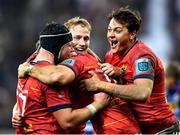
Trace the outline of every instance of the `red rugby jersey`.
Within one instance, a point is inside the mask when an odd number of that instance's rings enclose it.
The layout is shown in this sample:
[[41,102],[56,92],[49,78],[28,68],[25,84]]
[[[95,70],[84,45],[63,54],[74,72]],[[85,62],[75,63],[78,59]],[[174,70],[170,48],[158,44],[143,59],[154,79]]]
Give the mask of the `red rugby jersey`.
[[[136,121],[130,109],[128,104],[125,101],[115,97],[113,97],[109,106],[94,117],[92,121],[93,125],[95,129],[96,133],[107,134],[114,134],[133,133],[139,133],[140,131]],[[92,70],[92,71],[96,72],[100,79],[106,81],[110,81],[110,80],[102,71],[97,63],[100,63],[97,59],[90,55],[86,54],[80,54],[77,56],[75,56],[60,63],[69,67],[75,72],[76,76],[74,83],[71,87],[72,97],[72,103],[74,107],[75,108],[79,108],[84,107],[93,101],[93,93],[91,92],[82,92],[79,88],[78,86],[79,80],[89,78],[90,76],[87,72]]]
[[[144,133],[156,133],[161,130],[173,124],[176,120],[171,109],[170,108],[166,100],[165,85],[165,75],[164,71],[163,66],[159,58],[157,58],[150,48],[147,47],[143,42],[139,41],[137,41],[129,50],[124,56],[121,56],[116,53],[117,54],[114,54],[110,51],[106,54],[105,59],[105,61],[115,66],[119,67],[120,71],[120,78],[118,78],[119,83],[124,85],[128,84],[132,84],[135,79],[144,78],[146,78],[154,80],[154,83],[151,95],[146,102],[131,102],[131,106],[133,109],[135,116],[137,119],[140,125],[143,134]],[[118,61],[119,58],[119,63]]]
[[[56,94],[58,93],[58,89],[49,87],[46,85],[31,77],[27,77],[29,78],[22,79],[18,79],[17,94],[17,101],[19,112],[23,117],[23,127],[19,129],[16,130],[18,134],[30,133],[31,134],[47,134],[64,133],[64,132],[60,127],[58,123],[54,117],[53,116],[51,112],[62,108],[63,107],[68,107],[72,106],[68,98],[65,98],[69,96],[66,93],[63,99],[58,96],[62,93]],[[38,64],[36,65],[38,66],[45,66],[50,65],[46,62],[42,62]]]

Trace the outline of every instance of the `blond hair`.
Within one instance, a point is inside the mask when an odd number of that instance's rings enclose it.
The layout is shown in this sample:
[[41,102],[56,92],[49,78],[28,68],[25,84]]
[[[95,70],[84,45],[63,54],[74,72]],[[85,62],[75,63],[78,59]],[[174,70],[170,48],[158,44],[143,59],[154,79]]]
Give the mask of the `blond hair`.
[[72,26],[73,27],[77,25],[82,25],[80,26],[84,27],[88,28],[89,31],[91,31],[91,25],[90,24],[86,19],[78,17],[73,17],[75,18],[70,19],[66,22],[64,24],[69,30]]

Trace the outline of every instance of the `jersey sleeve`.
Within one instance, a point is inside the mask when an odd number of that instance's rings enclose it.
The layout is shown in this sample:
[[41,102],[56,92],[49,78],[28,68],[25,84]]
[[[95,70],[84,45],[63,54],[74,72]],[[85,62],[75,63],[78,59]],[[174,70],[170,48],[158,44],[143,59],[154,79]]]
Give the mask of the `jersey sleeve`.
[[136,79],[143,78],[147,78],[153,80],[154,80],[154,73],[153,60],[150,58],[144,57],[140,57],[142,58],[137,59],[133,65],[133,77],[134,81]]
[[80,72],[82,72],[84,68],[84,64],[79,60],[75,58],[70,58],[72,59],[67,59],[60,63],[60,65],[64,65],[72,69],[74,72],[76,76],[80,74],[82,73]]
[[46,98],[47,102],[48,109],[51,113],[52,112],[62,109],[67,108],[71,108],[72,106],[70,99],[70,95],[69,91],[67,87],[64,87],[60,89],[54,89],[50,87],[47,87],[45,93]]

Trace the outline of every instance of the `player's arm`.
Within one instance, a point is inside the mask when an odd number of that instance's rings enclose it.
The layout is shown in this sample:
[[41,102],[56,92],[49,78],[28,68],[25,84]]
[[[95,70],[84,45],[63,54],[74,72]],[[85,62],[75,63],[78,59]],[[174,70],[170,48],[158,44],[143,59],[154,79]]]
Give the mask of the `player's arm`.
[[17,110],[17,103],[16,103],[13,108],[12,119],[12,124],[13,128],[20,128],[22,125],[22,118],[19,114]]
[[97,87],[97,88],[99,91],[103,91],[108,93],[119,97],[127,100],[144,101],[146,101],[151,94],[153,85],[153,81],[149,79],[139,79],[135,80],[133,84],[127,85],[121,85],[109,83],[101,81]]
[[94,102],[89,105],[85,107],[80,109],[76,109],[74,110],[71,108],[67,108],[61,109],[57,111],[53,112],[54,117],[55,117],[60,125],[65,131],[70,132],[75,128],[76,128],[81,124],[85,122],[89,119],[93,117],[97,112],[103,108],[108,105],[109,101],[109,96],[106,94],[102,93],[97,93],[94,99]]
[[83,82],[86,87],[89,91],[103,91],[108,93],[119,97],[127,100],[146,101],[147,99],[151,94],[153,86],[154,70],[153,68],[151,59],[145,58],[141,58],[137,60],[133,66],[134,76],[134,80],[132,84],[124,85],[114,84],[102,81],[100,81],[96,74],[91,72],[91,73],[93,76],[92,78],[84,80]]
[[153,81],[149,79],[136,79],[133,84],[125,85],[114,84],[112,83],[106,82],[99,80],[99,79],[95,73],[90,72],[92,76],[92,78],[86,79],[82,81],[82,82],[84,86],[82,87],[87,87],[85,88],[89,91],[102,91],[107,93],[113,95],[117,96],[123,99],[129,100],[142,101],[146,101],[147,99],[151,94],[153,85]]
[[18,69],[18,73],[19,77],[26,77],[24,76],[29,75],[33,77],[46,84],[52,84],[61,85],[59,86],[65,85],[70,83],[74,80],[75,76],[75,75],[74,71],[70,68],[66,66],[62,65],[58,65],[56,66],[54,65],[42,67],[39,67],[31,65],[28,63],[24,63],[20,65]]

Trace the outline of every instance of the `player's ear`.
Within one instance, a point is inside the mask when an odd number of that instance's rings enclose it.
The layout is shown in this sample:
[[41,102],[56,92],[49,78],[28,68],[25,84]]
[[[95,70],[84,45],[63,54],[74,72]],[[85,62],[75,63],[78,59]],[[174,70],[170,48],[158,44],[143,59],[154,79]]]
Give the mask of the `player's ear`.
[[130,42],[134,42],[135,36],[136,38],[137,33],[138,32],[134,31],[130,33],[130,39],[129,37]]

